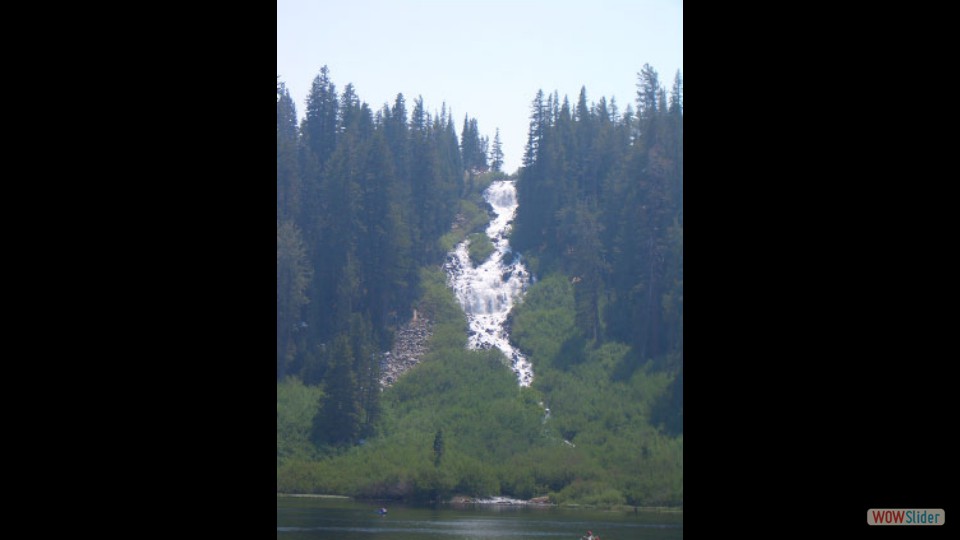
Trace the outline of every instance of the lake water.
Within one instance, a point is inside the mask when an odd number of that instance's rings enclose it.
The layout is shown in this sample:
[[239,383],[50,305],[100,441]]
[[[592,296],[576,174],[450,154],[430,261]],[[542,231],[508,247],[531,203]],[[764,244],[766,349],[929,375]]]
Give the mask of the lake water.
[[577,540],[589,530],[604,540],[642,539],[647,540],[682,539],[682,513],[648,511],[632,512],[618,512],[587,509],[564,509],[549,507],[484,505],[440,505],[436,507],[418,507],[386,503],[387,515],[381,516],[375,511],[385,503],[363,502],[341,499],[277,496],[277,540],[295,540],[308,538],[422,540],[426,539],[467,540],[525,538],[548,540]]

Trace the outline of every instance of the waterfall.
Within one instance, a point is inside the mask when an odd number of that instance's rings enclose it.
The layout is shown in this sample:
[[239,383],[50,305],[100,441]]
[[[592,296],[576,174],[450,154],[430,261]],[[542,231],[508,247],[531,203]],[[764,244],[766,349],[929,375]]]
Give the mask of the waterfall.
[[496,248],[489,258],[477,267],[473,266],[468,254],[469,240],[464,240],[449,254],[445,268],[448,274],[448,282],[467,315],[469,326],[468,347],[474,349],[487,349],[495,347],[501,350],[508,358],[521,386],[529,386],[533,378],[532,364],[510,344],[506,320],[515,302],[524,292],[531,278],[519,255],[512,252],[507,236],[511,228],[517,207],[515,181],[494,181],[484,192],[484,198],[492,207],[495,215],[485,232]]

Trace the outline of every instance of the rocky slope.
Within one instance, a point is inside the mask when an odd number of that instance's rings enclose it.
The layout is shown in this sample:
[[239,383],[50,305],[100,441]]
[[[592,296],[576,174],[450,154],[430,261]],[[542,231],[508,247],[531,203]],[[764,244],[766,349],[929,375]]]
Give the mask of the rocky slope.
[[380,382],[381,388],[389,387],[406,371],[418,364],[421,358],[426,351],[426,343],[432,334],[433,325],[431,321],[415,310],[412,319],[400,328],[395,336],[393,349],[382,356],[381,363],[381,371]]

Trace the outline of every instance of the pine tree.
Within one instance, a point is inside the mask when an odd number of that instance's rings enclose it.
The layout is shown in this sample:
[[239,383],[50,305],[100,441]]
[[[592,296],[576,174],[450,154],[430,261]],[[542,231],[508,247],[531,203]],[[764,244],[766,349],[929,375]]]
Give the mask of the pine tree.
[[329,69],[324,65],[313,81],[307,100],[307,110],[303,128],[308,147],[315,155],[321,167],[333,152],[336,144],[338,113],[338,100],[335,86],[329,78]]
[[565,236],[569,237],[566,254],[569,271],[574,277],[574,291],[576,323],[585,337],[599,345],[600,333],[600,320],[599,305],[602,283],[601,271],[604,269],[603,250],[600,240],[600,225],[594,213],[586,202],[580,200],[573,211],[572,226]]
[[539,149],[539,146],[542,141],[546,121],[542,90],[538,90],[531,106],[530,126],[528,134],[528,140],[525,147],[523,162],[523,167],[531,167],[536,160]]
[[530,120],[527,140],[518,176],[517,189],[518,204],[511,241],[512,248],[529,254],[538,246],[541,235],[540,225],[542,212],[542,206],[534,202],[539,200],[543,171],[542,163],[538,161],[544,132],[546,128],[548,109],[544,103],[544,93],[540,88],[531,104]]
[[479,138],[479,148],[477,153],[478,157],[477,163],[477,167],[481,172],[485,172],[489,170],[488,160],[489,152],[489,139],[486,135]]
[[352,372],[355,378],[355,398],[359,407],[358,426],[355,432],[359,435],[366,435],[372,433],[374,424],[379,417],[380,411],[379,358],[371,324],[368,318],[355,312],[351,317],[349,328],[349,334],[353,356]]
[[418,96],[414,103],[414,108],[411,115],[410,126],[411,131],[422,136],[426,134],[428,126],[428,116],[425,110],[422,96]]
[[497,126],[492,148],[492,170],[497,173],[502,172],[503,159],[504,157],[502,149],[502,144],[500,138],[499,128]]
[[645,64],[638,74],[637,111],[639,132],[644,150],[649,150],[656,142],[656,123],[659,101],[660,87],[657,73],[649,64]]
[[638,111],[638,115],[641,119],[646,120],[650,118],[657,112],[659,84],[657,72],[648,64],[644,64],[643,68],[638,74],[637,93]]
[[465,168],[468,172],[472,172],[476,161],[477,142],[474,138],[475,134],[472,130],[472,126],[468,115],[465,115],[463,126],[461,133],[460,145],[463,164]]
[[679,224],[682,229],[683,221],[683,114],[682,91],[682,79],[679,69],[676,74],[671,95],[667,124],[668,140],[666,144],[670,154],[674,167],[675,182],[673,182],[675,198],[677,202]]
[[313,422],[312,439],[317,445],[327,444],[337,446],[353,443],[360,434],[362,409],[357,390],[357,382],[353,368],[354,356],[348,333],[338,335],[332,346],[330,356],[330,367],[326,378],[325,393],[321,399],[320,406]]
[[277,377],[280,381],[286,376],[288,367],[292,362],[295,351],[293,345],[293,334],[301,327],[301,308],[309,302],[305,292],[312,273],[298,229],[292,221],[277,221]]
[[361,154],[361,198],[362,220],[365,225],[365,233],[359,244],[361,266],[364,272],[363,282],[367,284],[366,305],[373,327],[384,328],[389,325],[389,313],[404,303],[405,297],[401,294],[406,288],[412,268],[410,234],[408,225],[404,218],[403,205],[407,200],[402,184],[397,177],[393,157],[386,140],[385,129],[378,129]]
[[298,158],[298,143],[296,109],[287,89],[282,82],[278,82],[277,121],[277,218],[283,220],[292,220],[299,213],[301,184]]

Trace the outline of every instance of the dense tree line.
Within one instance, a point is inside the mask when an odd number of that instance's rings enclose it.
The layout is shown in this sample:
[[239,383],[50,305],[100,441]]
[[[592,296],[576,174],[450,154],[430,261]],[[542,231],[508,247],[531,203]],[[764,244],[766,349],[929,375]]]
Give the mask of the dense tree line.
[[489,169],[488,158],[487,160],[489,143],[487,138],[479,134],[477,119],[471,119],[465,116],[461,139],[461,148],[464,167],[471,172],[485,172]]
[[682,129],[683,125],[681,79],[678,71],[669,98],[652,67],[645,65],[639,76],[636,113],[629,105],[621,115],[614,100],[601,99],[588,105],[585,87],[581,89],[576,105],[571,106],[566,96],[561,103],[556,93],[545,97],[541,90],[533,101],[529,135],[518,183],[519,206],[512,243],[537,265],[538,272],[563,271],[575,282],[578,327],[585,337],[598,343],[609,338],[632,344],[640,360],[665,356],[682,350]]
[[669,97],[655,70],[647,64],[638,74],[637,111],[628,106],[622,114],[613,99],[588,104],[585,87],[581,89],[576,105],[539,91],[533,101],[529,133],[518,184],[519,207],[511,243],[530,260],[534,271],[545,275],[557,271],[569,276],[574,286],[577,327],[582,337],[597,347],[611,339],[631,345],[632,370],[651,359],[671,371],[682,370],[683,122],[681,77],[678,70]]
[[459,206],[466,169],[487,169],[487,138],[479,136],[476,119],[465,118],[462,136],[456,134],[452,115],[445,106],[432,116],[419,96],[410,110],[403,94],[376,112],[360,99],[351,83],[338,92],[325,65],[312,83],[302,124],[298,125],[296,109],[283,82],[277,80],[277,380],[295,374],[307,385],[324,384],[324,405],[315,421],[314,438],[320,444],[340,444],[354,441],[370,429],[379,411],[379,352],[389,347],[394,327],[406,318],[413,302],[419,295],[419,267],[439,262],[444,252],[439,239],[449,230]]

